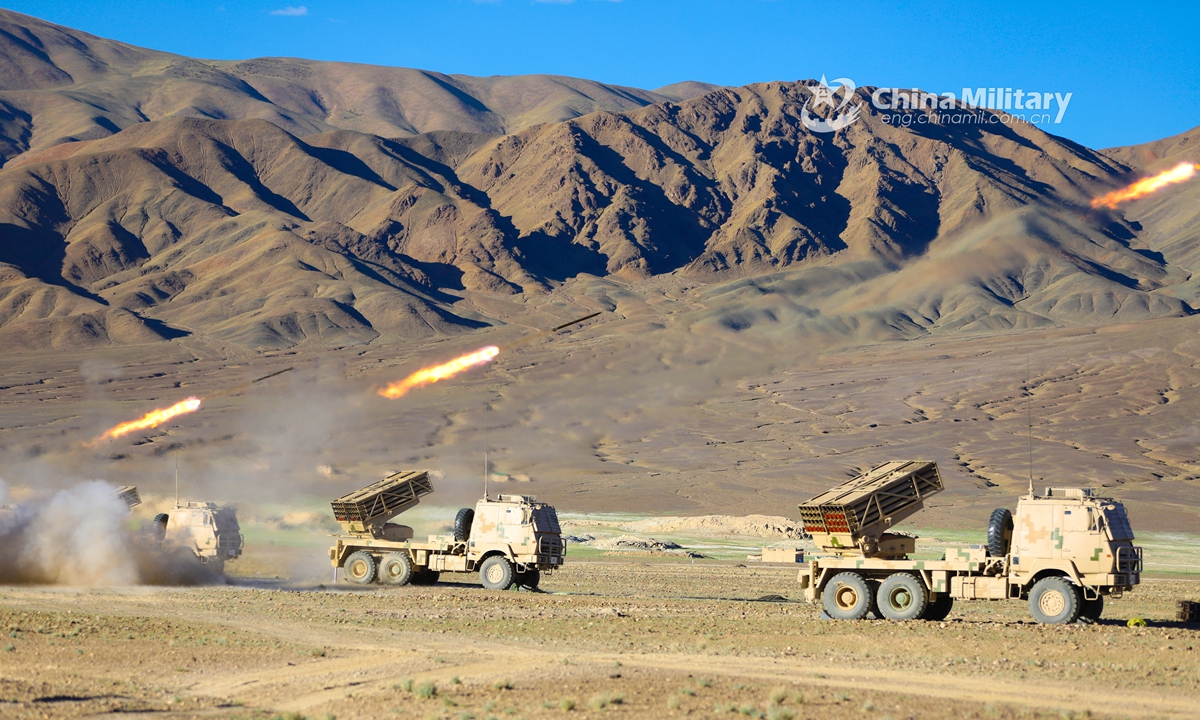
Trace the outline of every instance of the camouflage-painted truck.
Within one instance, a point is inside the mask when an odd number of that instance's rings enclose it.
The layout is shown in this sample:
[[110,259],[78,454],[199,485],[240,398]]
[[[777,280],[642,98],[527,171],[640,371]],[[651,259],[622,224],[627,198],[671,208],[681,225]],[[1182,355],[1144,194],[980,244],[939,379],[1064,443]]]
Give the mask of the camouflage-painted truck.
[[[212,572],[224,573],[225,562],[235,560],[242,555],[244,541],[234,508],[220,506],[211,502],[186,502],[181,504],[177,501],[175,507],[156,515],[150,527],[144,530],[141,539],[144,545],[152,548],[170,559],[174,569],[184,573],[188,567],[200,564]],[[130,511],[142,502],[136,486],[122,486],[113,489],[113,496],[125,502]]]
[[935,462],[901,461],[882,464],[800,505],[801,522],[817,546],[818,556],[808,559],[798,579],[808,601],[823,603],[825,614],[832,619],[855,620],[874,613],[890,620],[941,620],[948,616],[956,599],[1026,600],[1036,622],[1053,624],[1070,623],[1082,617],[1098,620],[1106,597],[1119,597],[1140,583],[1143,550],[1132,543],[1134,536],[1122,503],[1099,496],[1090,488],[1048,488],[1040,495],[1030,494],[1019,498],[1015,516],[1005,507],[991,513],[986,544],[948,550],[942,560],[914,560],[915,536],[893,531],[894,526],[923,508],[925,499],[944,488]]
[[180,572],[197,563],[213,573],[223,573],[227,562],[238,559],[243,554],[244,540],[234,508],[206,501],[185,501],[168,510],[155,516],[151,529],[151,540],[161,552],[172,560]]
[[334,516],[344,530],[328,553],[335,569],[343,569],[346,580],[358,584],[378,583],[396,585],[435,583],[443,572],[478,573],[482,585],[489,589],[506,589],[517,586],[537,589],[542,573],[550,574],[564,563],[566,553],[555,508],[530,496],[506,495],[479,500],[475,508],[461,508],[454,519],[453,535],[430,535],[425,542],[413,541],[414,529],[388,521],[418,504],[421,497],[434,491],[428,473],[423,471],[402,471],[332,502]]

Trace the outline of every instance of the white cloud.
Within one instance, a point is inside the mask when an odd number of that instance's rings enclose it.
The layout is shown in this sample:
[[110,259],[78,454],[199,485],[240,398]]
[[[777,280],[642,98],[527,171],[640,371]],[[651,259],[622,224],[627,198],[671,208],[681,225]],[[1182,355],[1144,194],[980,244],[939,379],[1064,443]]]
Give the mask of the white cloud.
[[308,14],[308,10],[306,6],[300,5],[302,6],[290,6],[280,9],[270,11],[269,15],[280,16],[287,16],[294,17],[305,16]]

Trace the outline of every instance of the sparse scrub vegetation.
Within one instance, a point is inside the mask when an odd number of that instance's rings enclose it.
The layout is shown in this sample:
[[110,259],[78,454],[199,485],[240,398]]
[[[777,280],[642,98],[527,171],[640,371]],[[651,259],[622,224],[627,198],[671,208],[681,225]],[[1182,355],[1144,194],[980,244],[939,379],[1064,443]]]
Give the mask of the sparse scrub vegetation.
[[624,702],[624,695],[619,693],[614,694],[606,692],[597,694],[591,697],[588,702],[589,708],[596,710],[603,709],[610,705],[618,705]]
[[424,699],[430,699],[436,697],[438,693],[436,686],[432,681],[426,681],[416,686],[413,692],[417,697]]

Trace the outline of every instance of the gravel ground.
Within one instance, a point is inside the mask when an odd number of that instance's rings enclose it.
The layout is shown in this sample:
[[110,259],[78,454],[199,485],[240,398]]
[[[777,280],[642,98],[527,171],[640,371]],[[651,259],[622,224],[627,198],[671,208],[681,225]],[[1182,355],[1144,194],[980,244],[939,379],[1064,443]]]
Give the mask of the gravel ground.
[[[645,562],[577,562],[543,582],[544,593],[485,591],[473,584],[449,582],[425,588],[365,589],[232,579],[228,586],[196,588],[69,589],[25,586],[0,588],[0,716],[7,718],[86,717],[128,712],[150,717],[259,718],[492,718],[708,717],[821,718],[1194,717],[1200,714],[1200,630],[1172,622],[1177,599],[1200,597],[1200,580],[1151,580],[1125,599],[1109,604],[1102,624],[1055,627],[1033,625],[1023,602],[962,602],[945,623],[833,622],[819,620],[817,609],[799,601],[794,569],[672,560]],[[1146,618],[1149,628],[1126,627],[1129,617]],[[790,602],[761,600],[779,594]]]

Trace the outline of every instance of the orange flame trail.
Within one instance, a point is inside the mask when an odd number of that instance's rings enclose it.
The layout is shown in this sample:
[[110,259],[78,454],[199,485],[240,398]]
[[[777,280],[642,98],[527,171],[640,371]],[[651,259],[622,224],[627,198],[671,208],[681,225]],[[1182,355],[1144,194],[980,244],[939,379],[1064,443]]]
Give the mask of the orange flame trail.
[[194,397],[190,397],[167,408],[154,410],[139,419],[122,423],[109,430],[97,439],[97,441],[120,437],[134,431],[153,428],[162,424],[179,415],[196,411],[201,406],[201,399]]
[[443,364],[418,370],[403,380],[391,383],[386,387],[379,390],[378,394],[389,399],[396,399],[406,394],[409,390],[452,377],[457,374],[472,367],[489,362],[499,354],[500,350],[497,346],[488,346],[474,352],[462,356]]
[[1196,164],[1184,162],[1171,169],[1138,181],[1125,188],[1108,193],[1092,200],[1090,205],[1094,208],[1104,207],[1114,209],[1121,203],[1142,197],[1168,185],[1185,181],[1193,177],[1196,170]]

